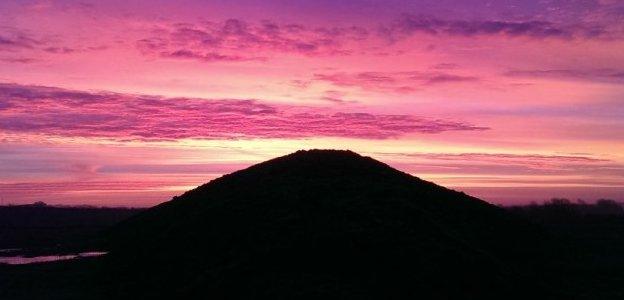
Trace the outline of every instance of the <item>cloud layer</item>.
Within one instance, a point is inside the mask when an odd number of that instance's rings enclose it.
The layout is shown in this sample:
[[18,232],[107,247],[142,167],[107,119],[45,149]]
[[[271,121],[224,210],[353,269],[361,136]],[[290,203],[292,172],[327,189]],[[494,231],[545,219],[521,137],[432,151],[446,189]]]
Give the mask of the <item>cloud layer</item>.
[[101,92],[87,92],[48,87],[0,84],[0,131],[7,133],[27,133],[59,136],[109,138],[119,140],[228,139],[271,138],[300,138],[322,136],[345,137],[369,139],[385,139],[413,133],[438,133],[448,131],[480,131],[488,128],[461,122],[422,118],[409,115],[389,115],[360,112],[344,112],[287,105],[266,104],[255,100],[171,98]]
[[463,37],[497,36],[502,38],[557,39],[606,39],[615,37],[608,29],[601,25],[579,23],[567,25],[538,20],[516,21],[490,20],[448,19],[427,15],[419,15],[405,14],[391,21],[373,26],[314,26],[295,23],[282,23],[270,20],[251,22],[240,19],[229,19],[219,22],[161,24],[147,36],[137,41],[136,46],[143,54],[155,57],[178,59],[191,59],[206,62],[264,60],[274,58],[276,54],[289,54],[311,56],[325,56],[348,55],[359,53],[374,53],[378,52],[385,53],[389,45],[380,41],[393,42],[419,34],[436,36]]
[[430,16],[414,15],[406,14],[387,26],[383,26],[380,31],[382,35],[395,39],[411,35],[417,33],[435,35],[444,35],[468,37],[483,36],[500,36],[534,38],[542,39],[547,38],[569,39],[574,38],[590,39],[606,37],[609,33],[602,26],[577,24],[568,26],[545,21],[532,20],[526,21],[471,20],[446,19]]
[[562,184],[614,186],[622,187],[624,177],[624,164],[609,159],[599,158],[587,155],[556,155],[534,154],[486,153],[379,153],[377,154],[397,162],[395,165],[418,174],[446,174],[463,177],[470,175],[464,181],[494,186],[503,183],[509,184],[518,183],[532,183],[535,185]]
[[612,69],[543,69],[521,70],[512,70],[505,73],[506,76],[514,77],[533,78],[546,78],[557,79],[580,80],[616,83],[624,83],[624,69]]
[[430,72],[411,71],[409,72],[362,72],[348,73],[344,72],[332,73],[318,73],[314,75],[313,80],[327,82],[333,85],[343,87],[358,87],[365,90],[370,90],[384,92],[405,93],[412,92],[423,87],[442,84],[457,83],[476,82],[480,80],[477,76],[458,74],[436,71]]
[[203,61],[230,61],[263,60],[272,53],[289,53],[307,55],[343,55],[351,53],[345,46],[346,43],[366,39],[368,35],[368,30],[356,26],[342,27],[311,27],[299,24],[281,24],[271,21],[265,21],[258,23],[250,23],[237,19],[229,19],[223,22],[207,22],[199,24],[174,24],[170,26],[161,27],[153,31],[153,36],[142,39],[137,42],[138,48],[145,54],[158,56],[167,58],[192,59]]
[[23,33],[15,32],[8,32],[8,35],[5,31],[3,34],[0,34],[0,51],[13,51],[21,49],[32,49],[36,46],[40,45],[41,42]]

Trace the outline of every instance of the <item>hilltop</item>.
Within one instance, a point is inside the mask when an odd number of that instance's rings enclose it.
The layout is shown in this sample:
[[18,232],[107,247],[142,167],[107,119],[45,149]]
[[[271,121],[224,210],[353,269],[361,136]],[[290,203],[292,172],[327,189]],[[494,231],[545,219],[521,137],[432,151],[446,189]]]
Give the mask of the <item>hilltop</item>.
[[326,150],[310,150],[279,157],[221,177],[135,216],[115,227],[110,233],[107,277],[116,279],[110,282],[120,294],[160,297],[273,298],[402,298],[423,297],[430,299],[502,297],[517,299],[536,295],[549,296],[531,278],[527,262],[536,260],[544,235],[538,228],[503,210],[478,199],[411,176],[376,160],[348,151]]

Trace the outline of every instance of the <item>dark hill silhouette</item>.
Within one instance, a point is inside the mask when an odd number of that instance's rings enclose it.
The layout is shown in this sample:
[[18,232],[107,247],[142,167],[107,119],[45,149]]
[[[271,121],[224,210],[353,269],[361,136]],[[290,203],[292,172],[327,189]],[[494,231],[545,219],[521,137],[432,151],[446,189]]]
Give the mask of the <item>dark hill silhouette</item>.
[[103,274],[109,296],[168,297],[230,299],[268,299],[333,298],[382,299],[404,298],[441,299],[482,299],[487,298],[524,299],[538,295],[542,298],[550,297],[530,274],[528,262],[535,261],[544,237],[539,229],[497,207],[463,193],[450,190],[399,171],[371,158],[348,151],[310,150],[276,158],[219,178],[133,217],[110,230],[108,268]]

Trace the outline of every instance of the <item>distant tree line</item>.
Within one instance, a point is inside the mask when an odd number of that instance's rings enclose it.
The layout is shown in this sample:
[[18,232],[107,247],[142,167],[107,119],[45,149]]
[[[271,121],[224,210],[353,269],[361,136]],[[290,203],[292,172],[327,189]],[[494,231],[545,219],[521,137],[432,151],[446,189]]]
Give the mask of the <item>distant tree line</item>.
[[552,223],[586,221],[609,218],[619,218],[624,217],[624,205],[614,200],[608,199],[600,199],[593,203],[589,203],[582,200],[572,201],[565,198],[554,198],[541,204],[533,203],[526,205],[520,205],[505,207],[510,211],[528,217],[528,218],[541,223]]

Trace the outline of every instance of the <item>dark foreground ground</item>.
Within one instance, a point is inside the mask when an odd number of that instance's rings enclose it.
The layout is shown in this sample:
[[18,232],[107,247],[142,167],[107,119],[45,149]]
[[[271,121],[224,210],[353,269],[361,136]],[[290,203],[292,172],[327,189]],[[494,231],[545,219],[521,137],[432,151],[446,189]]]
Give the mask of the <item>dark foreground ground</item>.
[[572,203],[564,199],[554,199],[543,205],[533,205],[507,208],[512,212],[522,215],[531,221],[545,227],[548,231],[557,246],[551,253],[550,264],[544,267],[545,277],[551,284],[555,288],[566,290],[580,299],[624,299],[624,212],[621,205],[611,201],[600,201],[595,205],[589,205],[581,203]]
[[20,248],[24,251],[51,251],[80,250],[76,247],[90,247],[88,242],[107,228],[143,210],[144,209],[114,208],[79,207],[62,207],[46,206],[42,204],[35,205],[0,206],[0,249]]
[[[597,205],[578,204],[556,199],[546,204],[507,208],[512,212],[546,228],[556,245],[540,273],[547,285],[553,289],[564,291],[574,299],[624,299],[624,211],[613,202],[602,202]],[[136,213],[141,210],[117,209],[31,207],[0,207],[0,249],[22,248],[25,253],[40,253],[81,251],[90,247],[97,247],[96,236],[110,226]],[[93,280],[100,269],[100,257],[62,262],[16,266],[0,265],[0,299],[89,299],[106,298],[106,295],[92,295],[102,284]]]
[[[74,253],[99,250],[98,237],[109,227],[143,210],[142,209],[81,207],[56,207],[39,204],[38,205],[0,206],[0,250],[6,250],[0,256],[13,255],[31,256]],[[98,258],[85,258],[80,260],[24,265],[8,265],[0,264],[0,299],[6,300],[15,299],[33,300],[40,299],[94,299],[92,291],[99,286],[93,279],[99,268]]]

